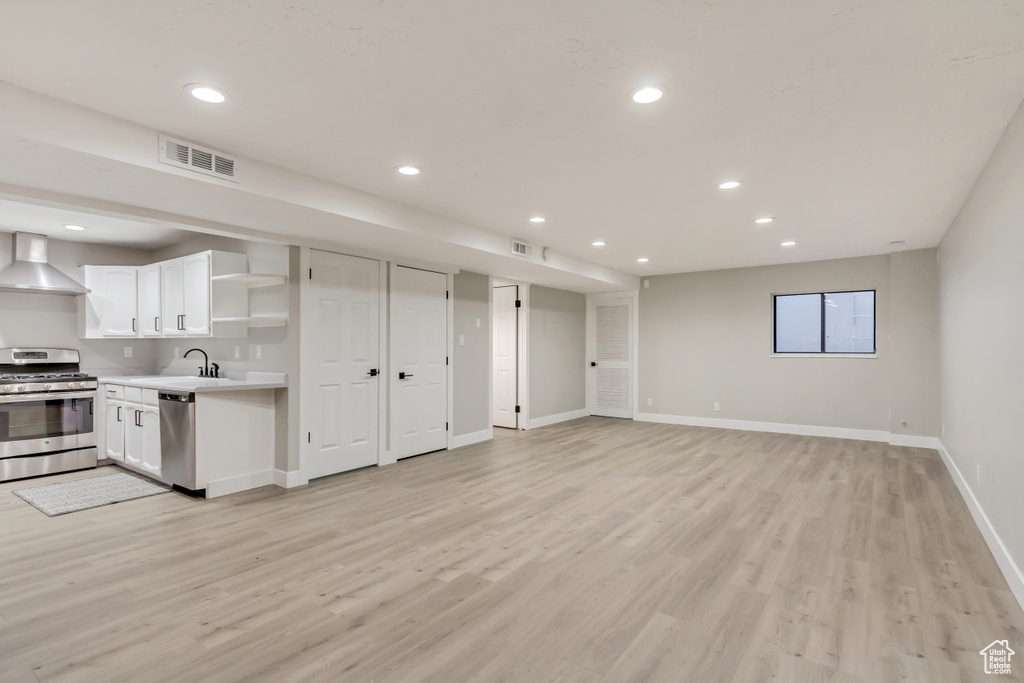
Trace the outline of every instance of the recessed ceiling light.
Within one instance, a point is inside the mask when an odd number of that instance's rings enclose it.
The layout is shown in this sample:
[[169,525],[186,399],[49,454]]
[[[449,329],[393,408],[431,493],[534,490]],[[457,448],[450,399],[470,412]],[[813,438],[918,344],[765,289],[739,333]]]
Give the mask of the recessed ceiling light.
[[544,223],[546,219],[543,217],[537,216],[529,218],[530,222],[535,223]]
[[774,217],[763,217],[755,220],[754,222],[758,224],[766,224],[770,223],[774,221]]
[[781,243],[781,246],[786,247],[794,246],[798,243],[795,241],[786,241]]
[[208,103],[223,103],[226,99],[226,95],[221,91],[206,85],[196,84],[191,84],[185,87],[190,93],[195,98]]
[[648,104],[656,102],[662,98],[666,90],[664,86],[656,85],[646,85],[631,91],[630,96],[633,101],[640,104]]
[[732,180],[730,181],[723,182],[718,185],[719,189],[725,190],[738,188],[743,182],[736,180]]
[[592,246],[599,247],[605,246],[607,242],[601,241],[596,241],[592,243]]
[[637,261],[641,263],[645,263],[649,261],[649,259],[647,258],[638,258]]
[[421,173],[421,168],[411,165],[403,165],[398,167],[397,166],[397,171],[401,174],[409,176],[413,176],[417,175]]
[[72,225],[68,224],[70,225],[64,225],[63,227],[69,230],[76,231],[83,231],[86,229],[82,226],[76,225]]

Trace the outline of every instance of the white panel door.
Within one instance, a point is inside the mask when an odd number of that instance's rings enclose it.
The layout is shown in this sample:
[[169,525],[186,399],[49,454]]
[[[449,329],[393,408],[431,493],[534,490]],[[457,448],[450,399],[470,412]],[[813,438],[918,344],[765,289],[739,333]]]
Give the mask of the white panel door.
[[443,449],[447,447],[447,274],[398,266],[394,269],[391,287],[391,449],[397,459]]
[[144,337],[161,336],[161,307],[162,303],[161,288],[161,268],[160,263],[138,268],[138,302],[139,334]]
[[184,269],[182,259],[174,259],[160,264],[161,270],[161,286],[162,316],[161,320],[162,334],[166,336],[184,336],[185,332],[184,323]]
[[312,479],[378,463],[378,434],[380,261],[310,250],[311,275],[308,299],[302,311],[311,329],[314,376],[305,379],[316,384],[316,398],[307,406],[310,449],[307,464],[307,476]]
[[183,262],[183,326],[185,334],[189,336],[209,336],[211,332],[211,273],[210,254],[205,252],[184,257]]
[[107,399],[106,404],[106,434],[105,457],[119,461],[124,461],[125,429],[125,422],[127,415],[123,401]]
[[144,471],[158,478],[162,476],[162,467],[159,408],[154,406],[144,405],[140,419],[141,427],[142,453],[141,465]]
[[632,346],[633,302],[631,297],[599,299],[588,304],[588,323],[591,343],[590,392],[589,403],[591,414],[609,417],[632,418],[632,384],[633,352]]
[[122,413],[125,431],[124,452],[124,462],[128,464],[141,469],[143,459],[144,443],[142,416],[142,404],[125,403]]
[[136,304],[137,276],[135,267],[104,267],[99,270],[101,285],[99,289],[103,296],[105,305],[100,324],[102,337],[132,337],[137,336]]
[[517,384],[518,332],[518,309],[516,303],[518,296],[518,286],[512,285],[493,288],[493,388],[494,392],[493,407],[493,426],[518,429],[518,415],[515,409],[518,402]]

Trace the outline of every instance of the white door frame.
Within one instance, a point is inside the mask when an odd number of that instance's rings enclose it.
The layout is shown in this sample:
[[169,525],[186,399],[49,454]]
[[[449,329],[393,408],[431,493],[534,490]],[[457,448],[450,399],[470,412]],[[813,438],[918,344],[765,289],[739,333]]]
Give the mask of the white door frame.
[[[312,302],[310,294],[311,281],[309,277],[312,249],[304,247],[300,249],[300,330],[299,334],[300,356],[300,400],[299,421],[300,455],[299,470],[302,483],[309,482],[310,441],[301,439],[301,432],[311,433],[307,408],[315,404],[315,383],[303,380],[312,376],[315,372],[313,348],[314,338],[311,322],[315,313],[308,310]],[[388,369],[387,342],[386,296],[387,274],[386,262],[356,254],[319,249],[329,253],[371,260],[377,260],[379,264],[378,360],[381,367],[379,377],[386,378]],[[383,459],[385,455],[386,417],[388,389],[386,381],[380,381],[378,392],[378,430],[377,465],[388,464]]]
[[[518,286],[521,305],[518,311],[518,326],[517,391],[520,408],[520,413],[517,421],[519,430],[528,430],[529,420],[529,320],[530,284],[525,282],[490,276],[488,284],[489,288],[489,323],[493,331],[493,290],[495,286],[508,285]],[[493,349],[494,341],[492,333],[488,368],[489,378],[489,415],[493,416]]]
[[586,327],[586,381],[585,386],[587,406],[587,412],[593,416],[595,408],[592,395],[594,376],[590,363],[594,360],[596,353],[596,321],[595,317],[596,305],[613,300],[627,298],[631,299],[631,325],[630,340],[632,352],[630,365],[631,381],[631,400],[630,411],[631,419],[635,419],[638,411],[638,359],[639,355],[638,328],[639,290],[633,291],[592,294],[587,294]]

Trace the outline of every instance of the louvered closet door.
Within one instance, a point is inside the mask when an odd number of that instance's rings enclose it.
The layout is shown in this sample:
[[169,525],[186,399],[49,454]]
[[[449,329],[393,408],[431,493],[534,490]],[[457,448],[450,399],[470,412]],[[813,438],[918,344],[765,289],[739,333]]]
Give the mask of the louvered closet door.
[[632,299],[623,298],[600,301],[592,305],[594,355],[592,360],[597,364],[588,368],[592,372],[591,385],[591,411],[593,415],[624,418],[632,418],[632,336],[631,332],[632,318]]

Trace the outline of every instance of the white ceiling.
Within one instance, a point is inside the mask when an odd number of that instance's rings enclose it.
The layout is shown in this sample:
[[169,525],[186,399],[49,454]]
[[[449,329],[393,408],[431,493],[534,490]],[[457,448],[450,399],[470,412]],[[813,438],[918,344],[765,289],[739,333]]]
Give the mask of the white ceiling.
[[[27,232],[47,235],[52,238],[66,241],[100,243],[125,246],[146,250],[151,250],[169,246],[191,234],[187,231],[153,223],[106,216],[69,209],[0,199],[0,233]],[[72,231],[63,227],[70,224],[85,227],[85,231]]]
[[[0,0],[0,80],[192,140],[366,191],[634,274],[673,272],[883,253],[891,240],[905,240],[909,249],[936,245],[1024,95],[1024,16],[1019,2],[750,0],[686,3],[673,0],[522,0],[483,3],[479,0],[244,2],[197,0]],[[225,105],[211,106],[190,99],[182,88],[194,81],[219,86],[231,96]],[[657,104],[640,107],[627,99],[630,90],[649,81],[667,85],[670,94]],[[420,165],[424,174],[406,179],[393,171],[402,162]],[[716,184],[731,177],[745,181],[740,190],[722,192]],[[778,218],[767,228],[752,224],[762,214]],[[538,213],[549,219],[540,227],[527,221]],[[785,238],[800,242],[792,250],[778,247]],[[597,238],[609,242],[602,250],[589,246]]]

